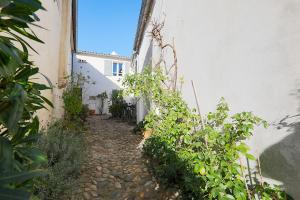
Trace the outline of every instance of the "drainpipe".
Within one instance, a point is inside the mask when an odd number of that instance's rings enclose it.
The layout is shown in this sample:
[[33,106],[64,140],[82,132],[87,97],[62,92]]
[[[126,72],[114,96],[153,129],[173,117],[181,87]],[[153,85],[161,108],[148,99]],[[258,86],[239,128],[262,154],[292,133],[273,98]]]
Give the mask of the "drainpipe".
[[71,55],[72,53],[71,58],[71,81],[73,81],[74,65],[74,56],[75,52],[73,50],[72,52]]
[[133,53],[131,62],[133,67],[134,67],[134,72],[137,73],[138,73],[138,71],[137,60],[136,60],[138,53],[139,52],[135,51]]

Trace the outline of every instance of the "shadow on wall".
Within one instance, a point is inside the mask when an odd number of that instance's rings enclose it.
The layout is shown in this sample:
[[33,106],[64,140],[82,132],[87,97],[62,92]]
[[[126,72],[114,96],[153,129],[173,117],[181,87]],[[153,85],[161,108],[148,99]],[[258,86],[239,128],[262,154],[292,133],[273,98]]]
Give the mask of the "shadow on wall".
[[[263,176],[277,180],[282,182],[288,193],[296,199],[300,199],[300,108],[298,109],[299,114],[291,116],[286,116],[278,123],[274,125],[278,128],[276,129],[281,129],[285,128],[290,134],[279,142],[268,148],[260,155],[261,164]],[[299,101],[300,99],[300,90],[298,90],[296,96]]]
[[[85,104],[89,104],[91,107],[91,104],[95,103],[95,108],[97,114],[100,104],[100,99],[93,100],[89,100],[89,96],[96,96],[105,91],[107,92],[108,98],[109,100],[112,89],[113,90],[117,90],[121,89],[121,87],[107,76],[102,73],[98,70],[92,65],[88,63],[86,63],[81,66],[76,67],[75,72],[76,73],[81,73],[85,76],[88,76],[91,83],[87,84],[87,83],[84,84],[83,95],[84,102]],[[104,111],[108,111],[108,105],[104,105]],[[108,112],[103,112],[106,113]]]

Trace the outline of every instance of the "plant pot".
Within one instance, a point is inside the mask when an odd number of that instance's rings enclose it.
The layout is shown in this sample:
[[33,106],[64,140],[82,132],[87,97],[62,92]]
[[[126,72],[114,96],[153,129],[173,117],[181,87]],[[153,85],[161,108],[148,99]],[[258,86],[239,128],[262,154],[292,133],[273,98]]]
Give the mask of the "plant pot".
[[95,110],[89,110],[89,115],[95,115]]
[[148,129],[143,132],[144,139],[148,139],[152,134],[153,130],[152,129]]

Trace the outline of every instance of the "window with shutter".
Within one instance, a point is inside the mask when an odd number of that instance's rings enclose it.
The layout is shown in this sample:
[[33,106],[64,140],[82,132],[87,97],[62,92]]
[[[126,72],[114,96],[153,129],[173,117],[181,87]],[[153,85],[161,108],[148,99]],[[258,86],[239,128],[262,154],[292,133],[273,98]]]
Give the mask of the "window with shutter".
[[115,62],[113,62],[111,72],[112,70],[112,75],[115,76],[123,76],[124,72],[123,69],[124,71],[124,67],[123,63]]
[[124,75],[123,74],[123,64],[121,63],[119,63],[118,74],[120,76]]
[[104,75],[108,76],[112,76],[112,61],[108,60],[105,60],[104,63]]
[[112,74],[113,76],[117,76],[118,72],[118,63],[113,63]]

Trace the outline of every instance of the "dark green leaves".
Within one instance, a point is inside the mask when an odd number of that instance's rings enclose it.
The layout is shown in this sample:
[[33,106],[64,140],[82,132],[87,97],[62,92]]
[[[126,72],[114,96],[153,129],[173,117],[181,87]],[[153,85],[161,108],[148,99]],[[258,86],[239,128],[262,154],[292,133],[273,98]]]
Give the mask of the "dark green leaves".
[[27,200],[31,197],[30,193],[24,190],[18,189],[12,189],[6,186],[12,183],[19,183],[19,184],[30,179],[37,177],[45,176],[46,174],[44,171],[40,170],[35,170],[27,172],[11,173],[7,173],[1,174],[0,181],[0,199],[19,200]]
[[3,172],[10,172],[12,170],[13,166],[13,148],[10,143],[10,142],[7,138],[3,137],[0,137],[0,171]]
[[[0,101],[0,106],[4,108],[0,111],[0,122],[4,124],[5,128],[6,127],[13,132],[17,131],[17,124],[21,118],[23,113],[25,103],[27,96],[26,92],[24,90],[20,85],[16,85],[11,91],[9,95],[6,100]],[[1,106],[1,105],[5,104],[7,106]]]
[[0,185],[4,185],[17,182],[20,183],[25,181],[29,179],[31,179],[35,177],[38,177],[46,175],[45,171],[39,170],[32,170],[34,171],[24,172],[14,173],[10,173],[2,174],[2,176],[0,178]]
[[8,199],[12,200],[17,199],[29,199],[32,185],[31,181],[33,178],[45,175],[43,171],[34,169],[40,168],[42,164],[46,162],[46,158],[40,150],[35,147],[37,141],[39,137],[39,122],[36,113],[38,109],[46,108],[45,104],[52,105],[51,102],[41,95],[41,90],[50,89],[45,85],[31,82],[32,77],[36,75],[39,71],[28,58],[28,49],[34,50],[29,43],[34,42],[42,42],[29,27],[39,20],[34,12],[43,9],[40,0],[1,0],[0,3],[0,199]]
[[0,199],[13,200],[28,200],[30,197],[31,196],[30,193],[23,190],[19,190],[6,188],[0,188]]
[[264,197],[261,199],[282,199],[283,192],[276,187],[271,187],[258,189],[248,186],[249,178],[246,180],[242,171],[245,167],[238,163],[240,158],[246,158],[250,160],[255,160],[255,157],[249,153],[250,148],[245,143],[246,139],[252,136],[255,127],[261,124],[266,125],[266,122],[249,112],[243,112],[230,116],[228,105],[222,97],[215,112],[210,112],[207,116],[202,127],[198,116],[192,111],[188,107],[179,92],[167,89],[164,84],[165,77],[162,74],[162,70],[158,68],[152,70],[147,67],[143,73],[131,75],[126,77],[124,84],[127,88],[127,92],[139,97],[147,97],[152,104],[149,113],[145,116],[146,129],[150,129],[152,133],[151,137],[146,140],[144,147],[144,153],[154,161],[153,164],[156,174],[167,181],[171,184],[178,184],[183,193],[182,196],[188,199],[212,199],[229,200],[236,199],[241,200],[254,199],[256,194]]

